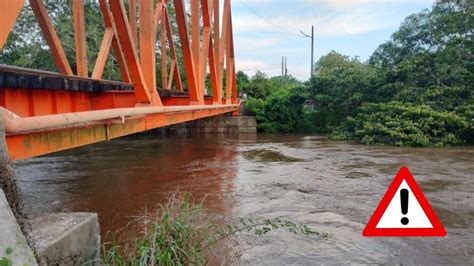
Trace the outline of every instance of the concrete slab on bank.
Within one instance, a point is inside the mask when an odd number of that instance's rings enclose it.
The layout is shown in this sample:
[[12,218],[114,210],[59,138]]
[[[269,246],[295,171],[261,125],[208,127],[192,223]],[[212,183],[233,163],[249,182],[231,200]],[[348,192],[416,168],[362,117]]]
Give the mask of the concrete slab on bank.
[[100,229],[98,221],[98,217],[96,213],[54,213],[42,215],[31,220],[32,234],[39,265],[100,265]]
[[34,254],[22,232],[10,208],[4,193],[2,189],[0,189],[0,261],[0,265],[5,265],[1,262],[9,262],[13,265],[37,265]]

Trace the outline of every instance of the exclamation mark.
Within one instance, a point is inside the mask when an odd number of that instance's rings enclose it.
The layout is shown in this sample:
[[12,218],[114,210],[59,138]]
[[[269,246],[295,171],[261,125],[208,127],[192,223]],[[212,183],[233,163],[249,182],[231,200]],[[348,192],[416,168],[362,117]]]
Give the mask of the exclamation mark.
[[[401,209],[403,215],[405,215],[408,213],[408,209],[409,191],[406,189],[401,189],[400,191]],[[407,217],[403,217],[401,220],[401,222],[403,225],[407,225],[409,223],[409,219]]]

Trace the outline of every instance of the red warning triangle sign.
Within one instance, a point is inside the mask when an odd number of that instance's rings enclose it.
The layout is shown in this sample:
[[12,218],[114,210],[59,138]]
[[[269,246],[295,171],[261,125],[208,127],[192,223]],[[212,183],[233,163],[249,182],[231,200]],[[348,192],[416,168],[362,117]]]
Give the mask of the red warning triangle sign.
[[395,177],[366,226],[363,232],[363,236],[374,236],[387,237],[391,236],[400,237],[425,236],[445,236],[446,232],[444,228],[410,172],[407,167],[402,167]]

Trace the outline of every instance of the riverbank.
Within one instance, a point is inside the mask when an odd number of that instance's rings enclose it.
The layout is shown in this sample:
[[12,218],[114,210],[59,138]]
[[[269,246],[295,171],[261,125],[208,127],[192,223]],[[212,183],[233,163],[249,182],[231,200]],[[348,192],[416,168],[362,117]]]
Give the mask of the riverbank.
[[[190,192],[197,197],[207,196],[204,208],[210,213],[229,218],[246,217],[258,218],[287,217],[306,224],[319,231],[332,234],[331,239],[309,238],[278,231],[262,237],[242,234],[237,240],[238,244],[230,254],[235,262],[272,264],[321,262],[330,264],[351,262],[368,263],[447,263],[464,264],[469,263],[474,241],[471,233],[473,229],[474,208],[471,203],[474,190],[472,175],[474,171],[474,150],[470,147],[458,147],[437,149],[360,145],[349,142],[329,141],[322,137],[287,134],[189,135],[141,136],[121,139],[20,162],[15,165],[21,179],[20,184],[29,212],[85,211],[98,213],[102,233],[121,228],[132,219],[155,207],[159,203],[165,203],[170,192]],[[361,232],[394,175],[402,164],[409,167],[447,230],[448,236],[442,239],[371,239],[362,237]],[[221,260],[230,261],[222,255]]]

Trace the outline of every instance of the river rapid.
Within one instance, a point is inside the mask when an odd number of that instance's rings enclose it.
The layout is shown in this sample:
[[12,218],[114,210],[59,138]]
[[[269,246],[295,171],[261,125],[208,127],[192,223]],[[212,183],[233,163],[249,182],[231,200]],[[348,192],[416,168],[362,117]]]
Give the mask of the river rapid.
[[[206,210],[231,220],[246,217],[260,219],[281,217],[304,223],[313,229],[331,235],[327,240],[313,235],[308,237],[278,230],[261,237],[248,233],[239,235],[231,252],[221,258],[220,263],[251,264],[340,264],[353,263],[440,264],[474,264],[474,147],[460,147],[436,149],[361,145],[350,142],[329,141],[323,137],[287,134],[195,135],[181,135],[167,136],[150,134],[145,136],[132,136],[15,163],[27,209],[33,215],[44,212],[98,212],[102,235],[122,228],[132,219],[166,201],[171,193],[191,192],[195,198],[206,197],[205,206]],[[362,236],[362,231],[400,166],[408,166],[447,231],[445,238],[367,238]]]

